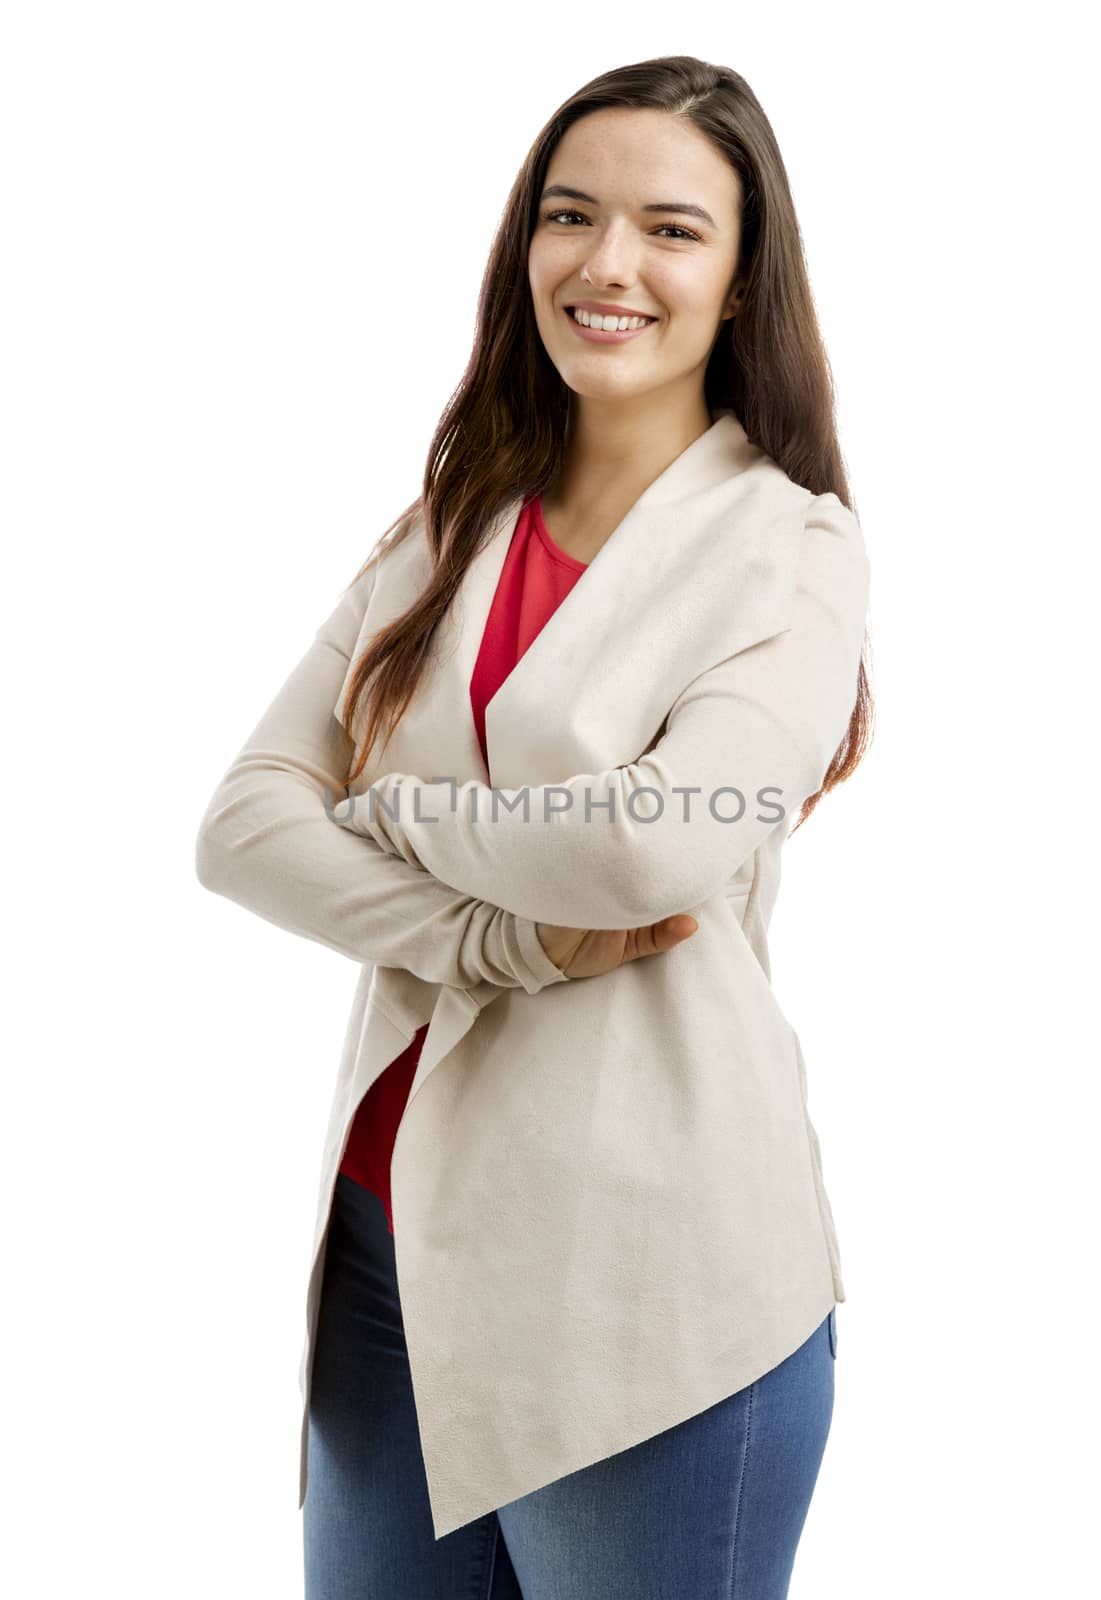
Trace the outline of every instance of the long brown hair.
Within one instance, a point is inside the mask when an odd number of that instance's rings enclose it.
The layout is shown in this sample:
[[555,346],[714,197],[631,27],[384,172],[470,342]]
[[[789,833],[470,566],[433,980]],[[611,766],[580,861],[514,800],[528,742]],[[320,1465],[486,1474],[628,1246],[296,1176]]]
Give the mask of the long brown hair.
[[[680,54],[620,67],[599,75],[567,100],[540,131],[513,185],[492,245],[479,293],[474,346],[466,371],[439,421],[428,450],[421,495],[390,525],[352,582],[412,530],[422,513],[433,565],[428,585],[409,608],[371,638],[355,664],[342,708],[346,727],[351,727],[361,695],[369,695],[362,748],[348,781],[358,776],[385,720],[388,739],[407,707],[428,659],[432,638],[494,518],[512,498],[535,496],[556,477],[564,455],[570,392],[546,353],[536,325],[528,275],[528,252],[549,161],[564,132],[584,115],[610,107],[659,109],[692,123],[724,155],[739,178],[743,201],[740,249],[734,277],[746,280],[738,315],[722,325],[705,370],[705,399],[710,409],[731,408],[754,443],[813,495],[834,491],[855,514],[835,427],[832,374],[819,328],[787,174],[769,121],[747,82],[733,70]],[[854,706],[845,738],[832,760],[819,790],[803,802],[795,827],[805,821],[823,795],[852,774],[871,742],[873,703],[862,651]]]

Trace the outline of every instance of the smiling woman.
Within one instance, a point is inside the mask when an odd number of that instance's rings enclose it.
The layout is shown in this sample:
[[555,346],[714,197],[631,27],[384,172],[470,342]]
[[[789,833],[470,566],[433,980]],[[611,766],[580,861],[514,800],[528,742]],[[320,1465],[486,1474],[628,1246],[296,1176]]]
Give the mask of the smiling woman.
[[841,1268],[799,1042],[771,989],[768,936],[785,840],[860,763],[872,708],[862,656],[870,567],[841,463],[829,379],[783,164],[763,108],[731,69],[677,55],[610,70],[571,96],[537,135],[509,196],[483,279],[474,352],[429,445],[421,494],[399,517],[326,619],[220,782],[199,829],[201,881],[264,917],[361,963],[325,1143],[306,1302],[300,1480],[308,1600],[559,1593],[783,1600],[831,1422]]

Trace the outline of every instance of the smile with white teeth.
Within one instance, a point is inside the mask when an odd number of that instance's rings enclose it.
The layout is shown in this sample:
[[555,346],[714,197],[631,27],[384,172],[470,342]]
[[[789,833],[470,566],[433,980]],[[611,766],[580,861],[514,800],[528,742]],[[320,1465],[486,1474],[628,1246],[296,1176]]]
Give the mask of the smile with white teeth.
[[572,317],[583,325],[599,331],[624,331],[642,326],[657,319],[645,316],[616,316],[612,314],[603,315],[572,307],[567,310]]

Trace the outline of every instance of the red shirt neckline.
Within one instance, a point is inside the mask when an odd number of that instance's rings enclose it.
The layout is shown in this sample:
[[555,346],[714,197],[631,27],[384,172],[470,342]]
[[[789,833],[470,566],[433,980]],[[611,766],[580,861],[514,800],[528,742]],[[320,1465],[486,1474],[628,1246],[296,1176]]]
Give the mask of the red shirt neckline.
[[541,493],[534,498],[531,506],[533,525],[549,556],[553,559],[567,566],[572,570],[585,570],[589,564],[573,557],[558,546],[546,529],[542,511],[542,499]]

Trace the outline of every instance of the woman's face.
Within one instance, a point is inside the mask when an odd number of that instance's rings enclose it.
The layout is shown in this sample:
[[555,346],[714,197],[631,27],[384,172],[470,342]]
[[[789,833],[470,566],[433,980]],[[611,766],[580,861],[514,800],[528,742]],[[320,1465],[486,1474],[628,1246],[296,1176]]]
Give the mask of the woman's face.
[[[632,400],[661,389],[671,402],[701,392],[707,361],[724,319],[736,310],[740,299],[731,289],[740,236],[740,186],[726,159],[694,127],[663,111],[612,108],[587,115],[568,129],[550,160],[529,250],[528,271],[537,325],[548,354],[570,391],[594,401]],[[580,300],[623,306],[657,319],[631,338],[603,342],[585,337],[568,315],[567,305]],[[587,197],[548,192],[558,184]],[[705,217],[679,207],[701,207]]]

